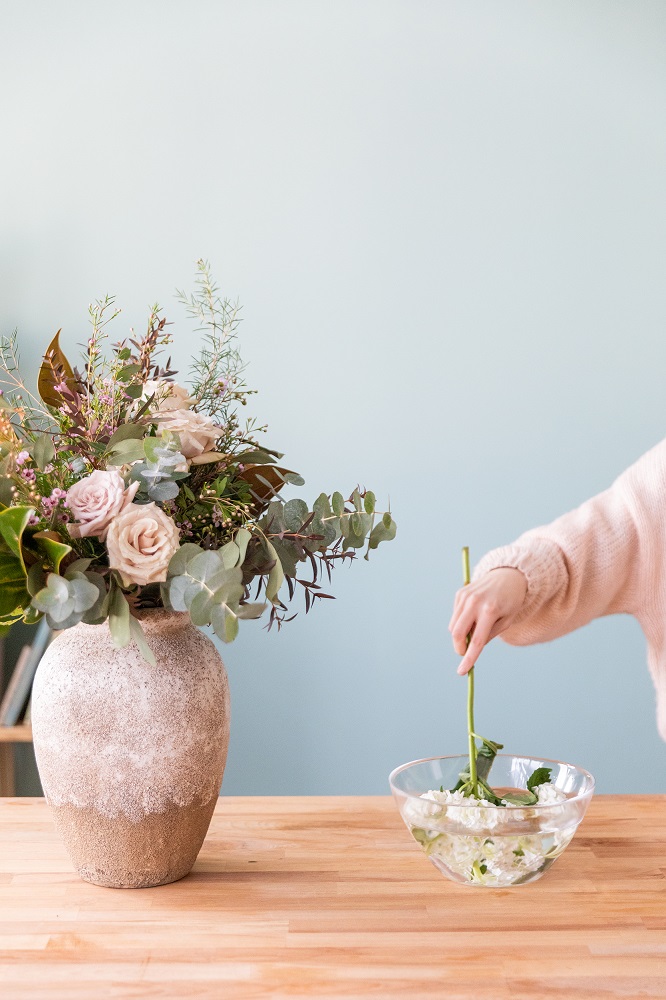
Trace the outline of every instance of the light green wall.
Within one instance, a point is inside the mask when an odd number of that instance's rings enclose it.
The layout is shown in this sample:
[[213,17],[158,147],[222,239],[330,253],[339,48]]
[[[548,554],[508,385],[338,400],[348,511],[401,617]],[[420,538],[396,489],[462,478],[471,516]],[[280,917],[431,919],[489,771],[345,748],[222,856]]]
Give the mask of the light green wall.
[[[182,367],[193,343],[171,294],[191,279],[195,257],[209,256],[228,294],[244,303],[243,348],[256,389],[255,412],[270,423],[269,440],[306,479],[308,495],[364,484],[392,502],[400,537],[367,563],[337,571],[334,601],[273,634],[250,622],[226,655],[233,695],[233,734],[225,790],[230,793],[385,792],[387,771],[409,758],[464,750],[464,689],[446,631],[463,543],[476,556],[596,493],[664,434],[666,6],[659,0],[467,0],[210,2],[40,3],[3,4],[0,37],[1,127],[0,328],[19,328],[29,368],[58,326],[69,352],[86,337],[86,306],[91,299],[114,291],[123,307],[116,334],[143,324],[149,304],[158,298],[177,323],[175,357]],[[496,643],[477,668],[478,727],[512,751],[571,759],[598,774],[600,791],[666,791],[666,751],[656,732],[644,640],[634,620],[613,618],[546,647],[513,650]]]

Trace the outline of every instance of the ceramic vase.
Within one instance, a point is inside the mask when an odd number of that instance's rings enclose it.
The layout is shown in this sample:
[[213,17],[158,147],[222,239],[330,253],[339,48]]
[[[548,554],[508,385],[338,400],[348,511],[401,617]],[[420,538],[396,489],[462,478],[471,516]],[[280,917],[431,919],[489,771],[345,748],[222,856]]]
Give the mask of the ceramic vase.
[[141,622],[157,666],[147,663],[134,643],[121,650],[114,647],[107,624],[96,626],[80,624],[62,632],[48,647],[36,673],[32,701],[32,723],[36,760],[45,796],[73,863],[83,879],[106,887],[129,888],[156,886],[176,881],[191,871],[208,829],[222,781],[229,739],[229,692],[226,671],[214,644],[192,625],[187,614],[157,610],[141,612]]

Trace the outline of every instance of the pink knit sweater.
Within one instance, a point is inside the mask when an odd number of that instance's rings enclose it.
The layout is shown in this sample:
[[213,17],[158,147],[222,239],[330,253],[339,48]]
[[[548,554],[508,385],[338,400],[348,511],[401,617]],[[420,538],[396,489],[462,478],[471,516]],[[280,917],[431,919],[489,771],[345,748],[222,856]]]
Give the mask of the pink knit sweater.
[[636,616],[648,641],[648,663],[657,694],[657,721],[661,737],[666,740],[666,439],[642,456],[605,491],[548,525],[525,532],[513,544],[490,551],[475,568],[474,578],[494,568],[513,567],[523,571],[529,585],[522,610],[501,638],[516,646],[553,640],[601,616],[624,612]]

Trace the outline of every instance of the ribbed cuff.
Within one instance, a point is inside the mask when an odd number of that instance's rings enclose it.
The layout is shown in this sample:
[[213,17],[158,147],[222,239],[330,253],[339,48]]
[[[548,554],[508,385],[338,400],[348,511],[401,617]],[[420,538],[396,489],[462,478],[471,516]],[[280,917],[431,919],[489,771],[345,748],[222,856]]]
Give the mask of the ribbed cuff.
[[533,613],[563,586],[567,584],[567,572],[563,554],[557,543],[533,535],[528,542],[518,542],[495,549],[485,555],[474,569],[473,579],[477,579],[491,570],[502,568],[513,568],[523,572],[527,582],[527,591],[523,605],[515,620],[516,624]]

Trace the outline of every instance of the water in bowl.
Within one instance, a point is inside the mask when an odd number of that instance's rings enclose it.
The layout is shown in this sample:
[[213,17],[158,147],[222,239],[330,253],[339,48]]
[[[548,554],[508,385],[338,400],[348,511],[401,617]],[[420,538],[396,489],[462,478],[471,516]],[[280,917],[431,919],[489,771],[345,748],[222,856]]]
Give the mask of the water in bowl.
[[[512,805],[504,807],[474,805],[462,808],[458,806],[438,809],[434,803],[424,800],[422,815],[411,817],[415,821],[408,824],[412,835],[435,866],[451,879],[464,885],[503,887],[526,884],[539,878],[566,848],[573,837],[579,821],[575,813],[568,815],[567,794],[560,805],[546,810]],[[499,798],[512,791],[522,791],[508,786],[494,789]]]

